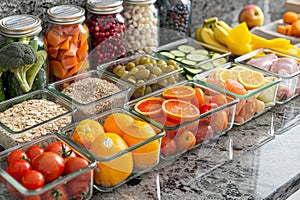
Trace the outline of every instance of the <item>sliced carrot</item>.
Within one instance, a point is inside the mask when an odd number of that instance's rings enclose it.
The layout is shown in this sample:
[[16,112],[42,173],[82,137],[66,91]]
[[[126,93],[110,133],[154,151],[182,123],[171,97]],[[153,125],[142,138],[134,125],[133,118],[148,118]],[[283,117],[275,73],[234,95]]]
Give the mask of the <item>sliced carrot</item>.
[[49,47],[47,52],[48,52],[49,57],[53,58],[57,58],[58,54],[59,51],[57,47],[59,46],[55,47]]
[[59,50],[58,52],[58,56],[56,57],[56,61],[57,60],[61,61],[64,57],[67,51],[68,50]]
[[67,50],[69,50],[70,47],[69,40],[66,40],[61,44],[60,49]]
[[65,56],[76,56],[76,51],[77,53],[78,47],[73,43],[70,44],[70,48],[65,54]]
[[75,33],[77,34],[72,35],[71,40],[72,43],[76,44],[76,46],[78,46],[78,42],[79,38],[78,39],[79,35],[79,32]]
[[57,46],[64,42],[66,39],[67,41],[67,37],[60,35],[58,32],[51,29],[47,32],[47,35],[46,36],[48,44],[53,46]]
[[67,70],[77,65],[78,63],[77,58],[74,56],[65,56],[62,60],[62,64],[63,68]]
[[64,78],[67,78],[76,74],[77,74],[77,73],[81,67],[83,63],[83,61],[80,61],[77,65],[70,69],[67,74],[66,74]]
[[67,73],[67,70],[64,69],[61,63],[61,62],[55,60],[51,60],[49,63],[50,65],[51,71],[53,74],[55,76],[61,79],[63,79]]
[[81,60],[82,60],[84,56],[88,50],[88,41],[87,40],[78,48],[77,53],[77,55],[80,61]]

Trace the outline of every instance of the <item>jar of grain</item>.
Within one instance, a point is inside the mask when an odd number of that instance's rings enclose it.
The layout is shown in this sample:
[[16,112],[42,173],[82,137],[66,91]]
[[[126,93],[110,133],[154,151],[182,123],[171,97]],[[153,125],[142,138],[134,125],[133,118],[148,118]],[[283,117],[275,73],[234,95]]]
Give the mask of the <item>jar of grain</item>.
[[48,29],[46,34],[47,44],[47,48],[49,60],[50,70],[50,82],[55,81],[67,78],[76,74],[87,71],[89,67],[87,60],[89,47],[88,42],[89,31],[87,26],[83,23],[85,19],[85,10],[80,7],[72,5],[63,5],[59,6],[53,7],[47,10],[49,24]]
[[[41,31],[42,30],[41,21],[38,17],[31,15],[12,15],[4,18],[0,20],[0,34],[1,64],[2,70],[0,70],[0,102],[35,90],[43,88],[47,85],[47,55],[44,42],[45,38]],[[28,49],[28,47],[34,52],[28,61],[17,59],[17,56],[24,54],[24,49]],[[16,76],[9,68],[21,69],[26,64],[26,69],[20,71],[24,77]]]
[[93,66],[97,66],[100,64],[114,60],[118,58],[125,57],[126,53],[125,46],[125,41],[124,34],[125,30],[124,17],[120,14],[124,7],[122,6],[123,0],[109,0],[105,1],[99,0],[92,0],[87,3],[87,11],[88,9],[87,18],[87,25],[89,29],[90,33],[91,48],[93,49],[89,56],[90,64]]
[[124,9],[123,14],[125,18],[126,34],[125,33],[126,43],[126,47],[127,55],[146,53],[151,53],[152,49],[158,46],[159,42],[159,29],[158,10],[154,4],[157,0],[124,0]]

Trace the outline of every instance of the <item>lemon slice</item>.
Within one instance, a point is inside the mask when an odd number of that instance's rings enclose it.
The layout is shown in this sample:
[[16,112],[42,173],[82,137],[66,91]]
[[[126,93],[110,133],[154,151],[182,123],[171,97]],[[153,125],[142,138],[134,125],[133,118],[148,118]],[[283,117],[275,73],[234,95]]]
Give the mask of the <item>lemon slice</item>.
[[225,83],[227,79],[236,80],[236,81],[238,80],[237,75],[238,77],[238,72],[239,71],[230,69],[226,69],[222,71],[221,71],[219,75],[219,80],[223,82],[224,83]]
[[256,89],[263,86],[265,83],[265,78],[262,73],[252,70],[248,70],[248,69],[246,70],[242,70],[238,72],[238,80],[247,90],[251,90]]

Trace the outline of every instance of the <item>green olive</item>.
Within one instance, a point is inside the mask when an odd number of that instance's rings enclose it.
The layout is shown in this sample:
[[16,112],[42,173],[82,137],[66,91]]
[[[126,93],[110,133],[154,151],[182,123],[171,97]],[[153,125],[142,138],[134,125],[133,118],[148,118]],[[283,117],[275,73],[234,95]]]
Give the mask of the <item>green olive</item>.
[[120,77],[124,77],[130,73],[127,71],[123,68],[123,69],[118,70],[116,74],[116,75]]
[[175,68],[173,69],[178,70],[179,68],[180,67],[176,64],[172,66]]
[[168,82],[165,78],[164,80],[159,81],[159,84],[163,87],[164,87],[168,86]]
[[143,69],[147,69],[145,68],[147,67],[141,64],[139,65],[137,65],[136,68],[138,68],[139,70]]
[[152,64],[156,64],[156,60],[152,58],[150,60],[151,65]]
[[125,67],[121,65],[116,66],[113,70],[113,73],[116,74],[117,74],[119,70],[125,70]]
[[173,60],[168,60],[167,63],[169,65],[176,65],[176,62]]
[[140,60],[140,64],[145,64],[150,63],[150,59],[146,57],[142,57]]
[[163,69],[164,74],[165,73],[169,73],[173,71],[174,71],[174,66],[172,65],[167,65],[167,67]]
[[154,67],[153,67],[152,71],[155,75],[159,76],[163,74],[163,73],[160,67],[156,66]]
[[140,80],[144,80],[148,78],[150,74],[150,71],[147,69],[142,69],[138,71],[135,75],[136,79]]
[[157,65],[166,64],[166,62],[162,60],[158,60],[157,63]]
[[171,76],[167,78],[168,83],[169,85],[177,83],[176,82],[176,80],[174,76]]
[[135,84],[136,82],[136,80],[132,78],[130,78],[126,79],[130,82]]
[[148,85],[149,86],[146,86],[144,93],[147,94],[151,93],[152,92],[152,88]]
[[151,87],[152,91],[156,91],[160,89],[160,88],[158,84],[152,84]]
[[147,63],[149,64],[144,64],[144,65],[147,69],[152,70],[154,66],[152,63]]
[[128,64],[127,62],[126,69],[127,70],[129,71],[134,68],[135,66],[134,62],[129,62]]
[[152,73],[151,73],[148,78],[150,80],[156,79],[157,77],[157,75],[156,75]]
[[144,96],[144,91],[140,92],[141,91],[136,90],[133,95],[134,98],[138,98]]
[[140,70],[136,67],[130,70],[130,75],[134,75]]
[[136,66],[140,64],[140,60],[141,59],[137,58],[133,61]]

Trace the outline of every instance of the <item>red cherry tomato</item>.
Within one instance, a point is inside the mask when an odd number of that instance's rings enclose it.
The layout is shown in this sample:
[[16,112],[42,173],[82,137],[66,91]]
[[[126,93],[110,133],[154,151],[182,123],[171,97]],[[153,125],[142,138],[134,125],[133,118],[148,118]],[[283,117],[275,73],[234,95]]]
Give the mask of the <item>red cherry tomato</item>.
[[12,162],[16,160],[27,159],[27,155],[26,154],[23,150],[18,149],[13,151],[8,155],[7,160],[8,165],[12,163]]
[[54,142],[48,145],[44,150],[46,152],[52,152],[56,153],[64,158],[72,157],[76,157],[76,155],[69,146],[66,145],[59,141],[55,141],[57,142]]
[[33,169],[34,169],[42,173],[42,174],[45,178],[45,182],[47,183],[52,181],[56,179],[63,173],[65,164],[63,158],[57,154],[53,152],[44,152],[33,161]]
[[200,114],[202,114],[209,111],[209,110],[217,108],[219,106],[215,103],[208,103],[206,104],[202,104],[204,105],[200,106],[199,111],[200,109]]
[[43,176],[39,171],[33,170],[29,170],[22,178],[21,183],[24,187],[30,190],[34,190],[43,187],[44,185],[45,180]]
[[[80,157],[70,157],[72,158],[68,158],[65,164],[65,167],[64,174],[69,174],[75,171],[77,171],[89,165],[88,161]],[[89,171],[86,172],[78,177],[76,180],[85,181],[90,181],[91,176],[91,172]]]
[[71,180],[73,181],[71,181],[67,183],[67,187],[69,194],[71,198],[76,200],[87,199],[84,197],[87,197],[89,193],[90,188],[89,186],[89,182],[81,181]]
[[33,169],[32,168],[28,161],[22,160],[16,160],[9,165],[9,169],[8,169],[11,176],[15,178],[16,180],[20,181],[24,174],[26,174],[29,170]]
[[60,185],[56,187],[52,189],[51,189],[43,194],[42,197],[42,199],[49,200],[66,200],[70,199],[68,197],[68,193],[65,186],[64,185]]
[[40,155],[44,152],[44,150],[41,146],[35,145],[30,147],[25,151],[27,152],[25,152],[29,159],[30,159],[30,163],[32,163],[34,159]]

